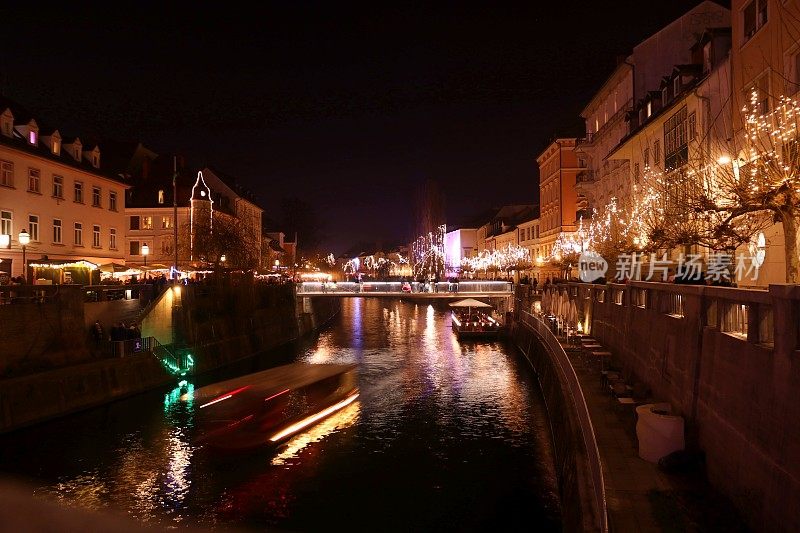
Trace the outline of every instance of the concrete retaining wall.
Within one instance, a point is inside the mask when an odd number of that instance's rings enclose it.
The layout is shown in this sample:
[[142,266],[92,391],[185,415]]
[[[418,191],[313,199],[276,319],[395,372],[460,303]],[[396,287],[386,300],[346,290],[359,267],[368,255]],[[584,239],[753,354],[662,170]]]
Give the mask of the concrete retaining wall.
[[[655,400],[670,402],[675,411],[686,418],[687,446],[705,453],[709,480],[738,506],[751,528],[770,531],[800,531],[800,436],[800,401],[800,286],[772,285],[768,291],[656,283],[634,282],[626,285],[597,285],[567,284],[558,290],[576,302],[581,323],[588,326],[592,336],[611,349],[616,364],[632,379],[647,383]],[[735,309],[746,309],[747,320],[733,329],[731,318]]]

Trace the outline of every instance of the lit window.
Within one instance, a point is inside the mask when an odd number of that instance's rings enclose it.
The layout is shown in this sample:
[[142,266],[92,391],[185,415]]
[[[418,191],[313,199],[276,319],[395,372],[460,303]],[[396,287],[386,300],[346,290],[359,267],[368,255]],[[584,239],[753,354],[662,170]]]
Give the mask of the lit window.
[[29,143],[32,145],[37,145],[38,137],[38,133],[34,130],[30,130],[29,133]]
[[173,227],[172,222],[172,217],[166,216],[162,218],[162,229],[170,229]]
[[53,139],[52,142],[52,151],[54,155],[60,155],[60,153],[61,141],[57,139]]
[[652,114],[652,102],[648,101],[647,104],[647,109],[646,113],[647,117],[650,117]]
[[93,225],[93,247],[98,248],[101,246],[101,226],[99,225]]
[[74,244],[77,246],[83,246],[82,235],[82,223],[78,222],[74,222]]
[[5,235],[13,235],[12,217],[12,213],[9,211],[0,211],[0,234]]
[[7,161],[0,161],[0,185],[10,187],[14,187],[14,166],[13,162]]
[[28,191],[33,192],[40,193],[40,171],[37,169],[29,168],[29,176]]
[[39,242],[39,219],[38,215],[29,215],[29,226],[28,230],[30,235],[31,241],[35,242]]
[[62,244],[62,221],[59,219],[53,219],[53,243],[58,244]]
[[142,216],[141,219],[141,229],[149,230],[153,228],[153,217],[151,216]]
[[160,204],[164,204],[164,190],[159,190],[158,193],[158,203]]

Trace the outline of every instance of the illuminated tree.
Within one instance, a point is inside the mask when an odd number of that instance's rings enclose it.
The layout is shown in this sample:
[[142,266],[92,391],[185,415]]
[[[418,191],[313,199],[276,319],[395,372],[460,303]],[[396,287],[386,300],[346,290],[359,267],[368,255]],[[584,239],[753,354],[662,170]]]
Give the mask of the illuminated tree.
[[194,235],[192,243],[192,256],[197,260],[203,261],[218,270],[222,267],[240,270],[249,270],[257,268],[259,260],[259,250],[258,243],[254,241],[252,232],[248,231],[236,218],[225,215],[214,216],[213,227],[210,223],[196,222],[194,228]]

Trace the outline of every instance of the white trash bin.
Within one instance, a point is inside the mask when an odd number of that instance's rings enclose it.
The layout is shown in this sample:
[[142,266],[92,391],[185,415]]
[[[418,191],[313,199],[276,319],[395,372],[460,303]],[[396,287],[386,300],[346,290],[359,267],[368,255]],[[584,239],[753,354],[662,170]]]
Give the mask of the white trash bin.
[[662,458],[676,451],[684,450],[685,446],[684,435],[684,418],[678,415],[664,414],[672,411],[669,403],[643,405],[636,408],[638,418],[636,428],[637,437],[639,442],[639,456],[648,462],[656,463]]

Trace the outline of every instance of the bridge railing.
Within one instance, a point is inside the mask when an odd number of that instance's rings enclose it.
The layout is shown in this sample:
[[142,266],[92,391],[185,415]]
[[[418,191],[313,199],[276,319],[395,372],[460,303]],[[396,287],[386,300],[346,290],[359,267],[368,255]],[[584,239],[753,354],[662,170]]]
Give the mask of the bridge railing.
[[297,294],[351,293],[454,293],[475,294],[496,293],[507,294],[512,292],[512,283],[505,281],[461,281],[457,283],[443,282],[434,283],[414,282],[408,282],[406,290],[403,290],[404,282],[390,282],[370,281],[361,283],[353,282],[304,282],[297,285]]

